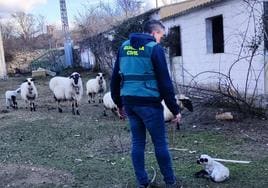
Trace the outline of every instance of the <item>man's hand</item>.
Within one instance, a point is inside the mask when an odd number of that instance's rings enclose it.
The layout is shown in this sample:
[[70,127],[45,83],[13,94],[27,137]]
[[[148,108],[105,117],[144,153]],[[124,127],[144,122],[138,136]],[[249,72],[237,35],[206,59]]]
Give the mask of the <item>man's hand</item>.
[[125,120],[127,116],[126,117],[126,113],[124,109],[125,108],[118,108],[119,118],[123,120]]
[[180,130],[180,126],[181,118],[181,116],[182,118],[181,113],[178,113],[172,121],[174,123],[176,123],[177,130]]
[[181,117],[182,119],[181,113],[178,113],[174,118],[172,121],[174,123],[179,124],[181,121]]

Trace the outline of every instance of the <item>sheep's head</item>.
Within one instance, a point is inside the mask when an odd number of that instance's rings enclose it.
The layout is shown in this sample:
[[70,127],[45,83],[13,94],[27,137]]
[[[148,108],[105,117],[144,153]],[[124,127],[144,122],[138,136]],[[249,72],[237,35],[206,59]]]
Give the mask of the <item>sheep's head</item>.
[[24,81],[27,82],[29,86],[33,85],[33,83],[34,79],[32,78],[28,78]]
[[203,154],[198,158],[197,163],[203,165],[209,165],[213,163],[213,159],[209,156],[205,154]]
[[176,95],[175,97],[178,105],[179,105],[181,109],[185,108],[189,110],[191,112],[193,112],[193,106],[191,101],[190,98],[185,96],[186,95],[181,94],[180,95]]
[[102,73],[98,73],[96,77],[96,81],[97,80],[99,84],[102,84],[104,79],[104,74]]
[[68,77],[72,80],[72,82],[73,86],[77,86],[79,81],[80,76],[81,77],[79,73],[75,72],[73,73]]

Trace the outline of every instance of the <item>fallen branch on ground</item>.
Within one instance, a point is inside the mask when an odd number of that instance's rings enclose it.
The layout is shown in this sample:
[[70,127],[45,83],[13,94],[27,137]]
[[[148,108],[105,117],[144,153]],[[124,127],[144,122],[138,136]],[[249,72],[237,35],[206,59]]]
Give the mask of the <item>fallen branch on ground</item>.
[[215,161],[224,162],[236,163],[247,164],[251,163],[251,161],[246,161],[234,160],[230,160],[217,158],[213,158]]
[[170,151],[188,151],[190,149],[186,149],[174,148],[169,148]]
[[153,183],[155,181],[156,175],[156,170],[151,166],[152,169],[154,173],[153,176],[153,178],[152,178],[150,183]]

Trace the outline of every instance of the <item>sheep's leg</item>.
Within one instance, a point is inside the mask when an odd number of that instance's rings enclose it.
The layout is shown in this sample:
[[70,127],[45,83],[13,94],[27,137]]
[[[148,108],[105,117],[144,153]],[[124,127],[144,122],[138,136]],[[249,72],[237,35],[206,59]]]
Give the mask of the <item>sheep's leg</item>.
[[104,93],[99,93],[99,103],[103,103],[103,95],[102,94]]
[[14,101],[14,108],[17,109],[18,109],[18,105],[16,101]]
[[59,114],[60,113],[62,113],[62,108],[60,106],[60,100],[57,100],[57,105]]
[[78,115],[80,115],[78,108],[78,103],[79,102],[75,101],[76,113]]
[[73,100],[71,104],[72,106],[72,111],[73,115],[75,115],[74,102]]
[[12,106],[11,99],[7,99],[6,102],[6,106],[8,110],[10,106],[11,107]]
[[36,106],[34,102],[34,100],[32,104],[33,104],[33,111],[36,111]]
[[15,109],[16,97],[15,96],[11,96],[11,107]]
[[28,105],[28,100],[25,100],[26,107],[25,107],[27,110],[29,103]]
[[92,97],[92,93],[88,93],[88,103],[91,103]]
[[104,106],[103,116],[107,116],[106,109]]
[[194,176],[197,178],[204,178],[208,179],[209,177],[209,176],[208,172],[203,169],[203,170],[200,171],[195,173]]
[[34,102],[30,101],[30,111],[33,111],[33,103]]
[[30,103],[30,110],[32,111],[36,111],[35,105],[33,100],[31,100]]
[[101,103],[101,94],[99,92],[98,95],[99,103]]
[[95,102],[96,93],[92,93],[92,100],[94,104]]

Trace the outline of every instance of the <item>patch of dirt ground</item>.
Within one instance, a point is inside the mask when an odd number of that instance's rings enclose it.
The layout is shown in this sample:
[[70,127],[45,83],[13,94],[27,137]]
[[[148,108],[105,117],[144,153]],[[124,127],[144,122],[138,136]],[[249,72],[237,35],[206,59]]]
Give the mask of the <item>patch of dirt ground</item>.
[[41,167],[30,166],[13,164],[0,164],[0,187],[9,187],[26,188],[40,186],[47,186],[56,187],[61,185],[62,186],[67,188],[74,180],[74,179],[70,173],[58,170],[53,169],[49,169]]

